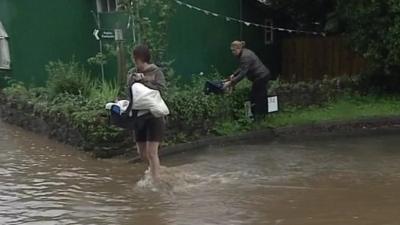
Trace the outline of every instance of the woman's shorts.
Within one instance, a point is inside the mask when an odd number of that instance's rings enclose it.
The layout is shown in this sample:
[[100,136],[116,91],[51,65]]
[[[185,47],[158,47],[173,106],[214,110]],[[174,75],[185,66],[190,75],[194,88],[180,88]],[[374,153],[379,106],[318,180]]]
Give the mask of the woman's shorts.
[[165,120],[163,117],[161,118],[150,117],[145,119],[139,129],[135,130],[135,136],[136,142],[160,142],[163,140],[165,129]]

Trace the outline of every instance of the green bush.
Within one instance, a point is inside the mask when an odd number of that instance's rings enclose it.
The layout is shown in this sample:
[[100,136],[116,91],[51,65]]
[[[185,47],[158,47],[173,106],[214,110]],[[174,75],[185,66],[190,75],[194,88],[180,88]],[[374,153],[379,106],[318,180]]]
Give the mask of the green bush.
[[[14,82],[3,91],[8,99],[18,103],[21,108],[31,105],[35,114],[41,117],[46,121],[61,121],[77,129],[87,142],[96,145],[110,145],[114,143],[121,143],[130,138],[123,130],[110,126],[104,105],[108,102],[113,101],[123,93],[115,82],[92,80],[87,73],[75,62],[64,63],[60,62],[54,62],[49,64],[47,68],[52,77],[45,88],[26,88],[22,83]],[[171,144],[184,142],[208,135],[226,135],[270,126],[279,123],[273,121],[270,125],[268,119],[264,123],[255,124],[245,117],[244,102],[248,100],[251,84],[247,81],[241,82],[231,94],[219,95],[205,95],[203,89],[206,80],[219,80],[223,77],[217,72],[206,75],[197,75],[190,81],[183,81],[171,70],[165,72],[168,83],[168,89],[163,95],[171,113],[168,119],[167,143]],[[281,111],[286,115],[290,115],[303,108],[323,104],[334,101],[336,96],[345,94],[347,90],[357,89],[358,79],[346,77],[334,79],[326,79],[322,81],[304,82],[293,84],[279,80],[270,82],[269,94],[277,94],[279,98]],[[278,119],[280,114],[269,117]]]
[[8,83],[8,87],[2,89],[3,92],[7,98],[12,99],[16,101],[28,101],[30,98],[31,93],[29,91],[22,82],[18,82],[13,80],[9,80]]
[[[112,101],[120,94],[120,89],[114,82],[100,81],[92,81],[86,77],[80,81],[73,76],[84,75],[88,74],[84,72],[74,63],[71,65],[60,62],[49,64],[51,72],[55,75],[46,87],[36,88],[27,88],[23,83],[10,80],[9,85],[2,90],[7,102],[14,104],[18,108],[30,114],[30,109],[34,115],[39,117],[52,124],[57,123],[76,128],[86,141],[86,144],[96,145],[102,143],[109,143],[122,142],[124,137],[123,133],[120,129],[113,127],[108,124],[107,112],[104,108],[105,103]],[[74,84],[78,84],[82,86],[86,83],[90,85],[84,88],[77,88],[67,85],[61,85],[62,80],[70,83],[70,85]],[[63,79],[62,72],[68,73],[66,76],[72,79]]]
[[96,81],[91,87],[89,91],[89,98],[93,100],[96,99],[103,102],[103,103],[115,101],[116,99],[120,94],[121,90],[117,83],[118,82],[112,81],[113,82],[106,81],[102,80],[104,81]]
[[73,59],[69,62],[65,63],[61,61],[51,62],[46,66],[46,70],[49,76],[47,84],[47,88],[49,93],[52,98],[60,94],[66,93],[74,95],[82,95],[88,98],[90,91],[93,87],[94,83],[91,78],[89,74],[79,63]]
[[183,133],[189,137],[195,137],[210,134],[221,134],[223,129],[216,129],[217,125],[230,121],[244,120],[245,113],[244,110],[244,102],[246,101],[249,91],[249,84],[245,82],[241,83],[232,94],[220,95],[204,95],[204,85],[206,80],[218,80],[223,78],[219,73],[215,72],[207,75],[197,75],[189,82],[184,83],[178,79],[172,74],[167,75],[168,80],[170,80],[166,96],[166,101],[171,113],[169,117],[169,125],[172,131],[170,136],[175,136],[179,133]]

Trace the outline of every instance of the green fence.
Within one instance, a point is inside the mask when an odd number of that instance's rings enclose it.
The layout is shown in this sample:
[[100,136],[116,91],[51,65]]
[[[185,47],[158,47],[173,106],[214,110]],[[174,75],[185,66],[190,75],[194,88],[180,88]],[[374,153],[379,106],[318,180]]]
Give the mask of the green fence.
[[82,0],[10,0],[0,0],[0,20],[9,34],[11,61],[12,59],[12,74],[13,78],[30,84],[39,85],[43,84],[47,80],[47,75],[45,71],[45,66],[49,61],[61,59],[62,60],[68,60],[74,55],[77,60],[84,62],[97,51],[97,44],[93,37],[92,32],[95,26],[95,23],[90,10],[95,9],[94,1]]

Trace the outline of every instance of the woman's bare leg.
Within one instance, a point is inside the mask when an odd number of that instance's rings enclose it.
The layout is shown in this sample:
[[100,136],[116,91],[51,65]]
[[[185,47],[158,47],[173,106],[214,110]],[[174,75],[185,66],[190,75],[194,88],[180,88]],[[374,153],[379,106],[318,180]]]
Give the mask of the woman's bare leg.
[[147,157],[149,161],[151,174],[153,178],[154,181],[158,182],[160,179],[160,164],[158,152],[159,144],[159,142],[147,142],[147,147],[146,151],[147,153]]
[[149,164],[149,161],[147,153],[147,143],[145,142],[138,142],[137,145],[137,149],[138,153],[144,163]]

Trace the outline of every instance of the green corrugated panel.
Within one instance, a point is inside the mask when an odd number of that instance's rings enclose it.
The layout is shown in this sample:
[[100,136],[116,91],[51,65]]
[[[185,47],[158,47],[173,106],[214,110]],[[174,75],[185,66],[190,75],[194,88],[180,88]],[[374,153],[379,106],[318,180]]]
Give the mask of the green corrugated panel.
[[45,71],[45,66],[49,61],[58,59],[65,60],[69,59],[74,55],[78,61],[86,62],[87,58],[95,54],[98,48],[95,40],[92,35],[92,31],[95,26],[94,20],[90,12],[94,8],[94,1],[68,0],[31,0],[0,0],[0,19],[7,30],[10,37],[10,49],[12,60],[12,72],[14,78],[31,84],[43,84],[47,78]]
[[[95,1],[69,0],[36,0],[34,5],[31,0],[0,0],[0,18],[9,33],[14,78],[27,82],[37,84],[43,84],[47,77],[43,67],[50,61],[59,59],[68,60],[74,54],[79,61],[86,62],[87,58],[96,54],[99,48],[98,43],[91,34],[96,25],[90,10],[95,10]],[[168,40],[169,44],[168,55],[170,59],[175,60],[173,66],[177,74],[188,77],[193,74],[197,74],[201,72],[209,72],[213,66],[226,75],[233,71],[236,66],[236,61],[229,51],[230,41],[241,38],[241,25],[226,21],[222,18],[213,17],[176,5],[177,10],[171,21],[168,31]],[[241,5],[239,0],[184,0],[187,2],[205,9],[236,18],[240,18]],[[263,58],[268,58],[267,49],[263,44],[263,32],[254,28],[244,29],[244,36],[249,44]],[[112,29],[118,27],[124,28],[127,24],[127,17],[123,13],[101,14],[102,28]],[[111,78],[116,76],[116,61],[111,59],[106,68],[106,77]],[[262,21],[263,15],[259,13],[258,18],[250,18]],[[114,44],[112,39],[103,43]],[[96,66],[95,71],[100,75]],[[129,40],[129,36],[125,37]]]
[[[235,61],[230,52],[229,47],[232,40],[240,38],[240,24],[228,22],[223,19],[205,15],[190,9],[179,6],[177,6],[177,12],[171,22],[168,39],[169,41],[169,57],[175,59],[174,67],[178,74],[188,76],[202,72],[210,71],[211,67],[214,66],[223,73],[226,74],[234,70],[235,65]],[[240,18],[240,0],[187,0],[186,2],[208,10],[236,18]]]

